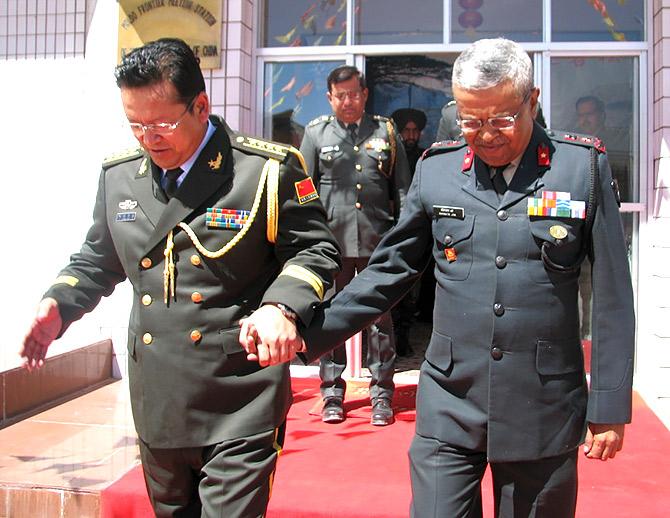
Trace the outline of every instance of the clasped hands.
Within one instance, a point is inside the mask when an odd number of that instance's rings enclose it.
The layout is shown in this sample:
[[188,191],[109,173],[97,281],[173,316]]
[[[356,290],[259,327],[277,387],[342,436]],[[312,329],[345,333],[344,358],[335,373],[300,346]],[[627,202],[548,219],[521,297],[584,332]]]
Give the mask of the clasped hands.
[[247,360],[256,361],[263,367],[288,362],[295,358],[297,352],[304,351],[305,344],[298,332],[294,321],[286,317],[278,307],[271,304],[265,304],[248,317],[240,320],[240,328],[239,341],[241,345],[247,352]]

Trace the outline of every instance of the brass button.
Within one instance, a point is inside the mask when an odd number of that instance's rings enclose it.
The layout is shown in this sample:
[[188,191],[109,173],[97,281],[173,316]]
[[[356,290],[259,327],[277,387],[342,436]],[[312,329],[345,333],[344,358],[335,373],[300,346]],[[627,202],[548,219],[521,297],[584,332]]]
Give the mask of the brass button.
[[153,339],[152,335],[149,333],[145,333],[142,338],[144,344],[148,345],[152,343]]
[[507,259],[503,256],[497,256],[495,259],[495,263],[497,268],[501,269],[505,268],[507,264]]
[[199,255],[195,254],[194,254],[190,256],[190,261],[192,265],[197,266],[201,265],[201,259]]
[[202,335],[200,331],[196,329],[194,330],[192,330],[190,334],[190,339],[194,342],[198,342],[202,337]]
[[152,265],[152,261],[150,258],[146,257],[144,257],[141,261],[141,266],[146,269],[150,268]]
[[202,302],[203,298],[202,294],[196,291],[192,293],[191,298],[194,303],[198,303]]
[[453,242],[453,237],[450,235],[445,235],[444,240],[444,244],[447,245],[451,245]]
[[357,182],[356,187],[358,190],[362,190],[362,186],[359,182],[358,184]]
[[151,296],[148,294],[144,294],[141,300],[143,305],[147,306],[151,304],[153,300]]
[[361,209],[362,206],[360,202],[356,202],[355,205],[355,206],[357,209]]
[[357,152],[359,151],[359,146],[357,145],[356,144],[353,148],[354,151]]
[[493,309],[494,313],[496,316],[500,316],[504,315],[505,311],[505,308],[503,304],[497,302],[493,304]]
[[494,360],[498,361],[502,359],[503,355],[503,353],[501,349],[497,347],[493,347],[491,350],[491,356]]
[[509,216],[506,210],[500,210],[497,212],[497,216],[500,221],[505,221],[507,220]]
[[360,172],[362,169],[362,168],[361,164],[356,164],[355,167],[356,170]]

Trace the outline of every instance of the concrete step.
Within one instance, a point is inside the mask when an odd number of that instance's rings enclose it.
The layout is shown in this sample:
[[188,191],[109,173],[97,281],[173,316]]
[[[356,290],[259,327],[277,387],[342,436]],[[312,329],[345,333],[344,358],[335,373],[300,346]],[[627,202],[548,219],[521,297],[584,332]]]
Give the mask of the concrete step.
[[130,406],[127,383],[122,380],[112,380],[112,382],[78,397],[10,425],[0,431],[0,517],[79,518],[99,518],[101,509],[100,498],[101,492],[139,463],[139,455]]

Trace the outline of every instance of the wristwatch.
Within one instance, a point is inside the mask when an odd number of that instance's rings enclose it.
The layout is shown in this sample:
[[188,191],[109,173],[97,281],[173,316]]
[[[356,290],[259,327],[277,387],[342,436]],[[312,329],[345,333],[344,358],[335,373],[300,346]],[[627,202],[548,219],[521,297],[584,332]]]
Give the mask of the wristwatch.
[[298,315],[290,308],[284,304],[282,303],[278,303],[274,304],[281,312],[286,318],[294,322],[298,321]]

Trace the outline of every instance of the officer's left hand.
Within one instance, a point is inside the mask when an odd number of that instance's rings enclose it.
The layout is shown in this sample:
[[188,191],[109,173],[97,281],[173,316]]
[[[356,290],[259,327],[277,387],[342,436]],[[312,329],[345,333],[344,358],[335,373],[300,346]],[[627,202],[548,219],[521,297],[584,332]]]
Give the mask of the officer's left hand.
[[258,361],[261,366],[275,365],[290,361],[295,357],[297,352],[303,349],[304,343],[297,331],[295,323],[283,315],[280,309],[273,305],[267,304],[258,309],[249,317],[240,321],[240,330],[239,341],[241,345],[247,352],[247,359],[251,361]]
[[605,461],[610,458],[614,458],[617,452],[621,450],[623,446],[625,424],[603,424],[589,423],[583,448],[586,457],[592,459],[599,459]]

